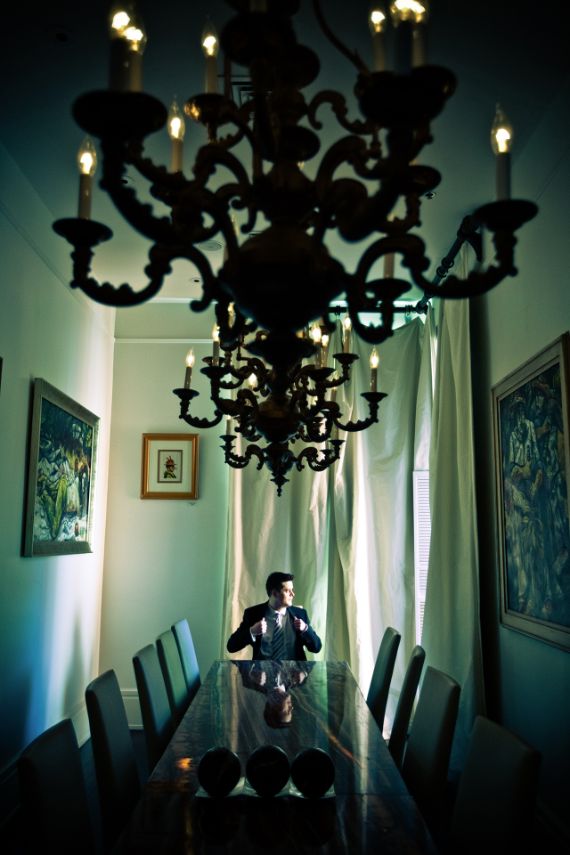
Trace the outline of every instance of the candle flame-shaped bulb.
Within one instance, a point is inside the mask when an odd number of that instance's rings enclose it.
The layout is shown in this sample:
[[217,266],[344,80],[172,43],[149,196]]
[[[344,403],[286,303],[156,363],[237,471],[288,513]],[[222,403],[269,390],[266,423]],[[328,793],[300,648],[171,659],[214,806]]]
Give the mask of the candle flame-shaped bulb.
[[499,104],[497,104],[495,115],[491,131],[491,146],[495,154],[505,154],[510,152],[514,135],[512,126],[504,112]]
[[78,151],[77,160],[80,174],[83,175],[93,176],[95,174],[97,163],[97,156],[95,148],[90,138],[86,137],[83,141]]
[[110,34],[113,39],[117,38],[126,42],[130,51],[141,54],[143,53],[147,43],[147,36],[141,21],[137,19],[137,17],[130,4],[117,4],[112,7],[109,18]]
[[232,301],[228,306],[228,323],[229,327],[233,327],[235,323],[236,316],[234,303]]
[[375,2],[371,7],[369,15],[369,25],[372,33],[381,33],[385,30],[386,22],[386,14],[383,5]]
[[315,345],[320,344],[322,339],[322,332],[321,328],[319,324],[312,324],[310,331],[310,336],[312,340]]
[[371,352],[370,359],[370,368],[373,369],[377,369],[379,365],[379,356],[376,348],[374,347]]
[[185,359],[185,364],[187,368],[193,368],[195,363],[195,355],[193,349],[190,349],[187,353]]
[[345,332],[350,332],[352,328],[352,323],[350,318],[347,314],[343,320],[343,328]]
[[170,107],[167,124],[168,128],[168,133],[171,140],[183,140],[185,133],[185,122],[178,105],[178,104],[175,98]]
[[330,338],[328,334],[324,333],[321,337],[321,344],[324,349],[326,349],[327,348],[329,344]]
[[207,23],[202,34],[201,43],[203,52],[206,57],[216,57],[219,49],[219,42],[216,30],[210,21]]
[[212,334],[212,338],[214,342],[219,342],[220,338],[220,334],[219,327],[216,323],[213,327]]
[[427,0],[398,0],[393,0],[390,6],[390,11],[393,23],[396,25],[402,22],[409,21],[414,24],[425,24],[429,14],[429,5]]
[[251,373],[248,378],[247,382],[251,390],[252,389],[253,390],[257,383],[257,377],[255,373]]

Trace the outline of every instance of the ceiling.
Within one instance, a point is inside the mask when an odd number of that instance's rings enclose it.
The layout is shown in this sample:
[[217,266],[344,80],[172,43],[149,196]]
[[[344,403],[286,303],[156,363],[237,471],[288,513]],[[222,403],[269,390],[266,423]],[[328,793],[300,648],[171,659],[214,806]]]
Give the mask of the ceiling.
[[[463,216],[494,196],[494,163],[488,140],[496,102],[500,101],[514,125],[513,192],[516,196],[516,152],[521,150],[568,73],[568,4],[559,3],[555,20],[548,20],[544,8],[529,0],[432,0],[428,44],[430,62],[448,67],[459,79],[456,93],[433,125],[434,141],[425,151],[421,161],[438,169],[443,177],[433,199],[424,201],[422,235],[432,262],[431,275],[452,243]],[[71,106],[78,94],[107,86],[108,46],[106,28],[108,3],[56,2],[34,5],[33,17],[15,3],[3,16],[0,59],[4,88],[0,139],[56,219],[76,214],[78,185],[75,158],[83,134],[71,117]],[[233,12],[223,0],[164,0],[160,3],[149,0],[137,3],[149,38],[144,58],[144,88],[168,106],[175,95],[180,103],[203,89],[204,66],[198,43],[207,17],[220,29]],[[211,328],[211,316],[189,314],[186,301],[200,292],[198,272],[186,262],[179,262],[154,306],[118,311],[117,336],[160,336],[164,334],[208,338]],[[101,190],[94,191],[93,217],[111,226],[116,238],[97,251],[94,269],[97,279],[143,287],[148,244],[122,224]],[[334,87],[350,97],[355,77],[355,68],[324,39],[313,19],[312,3],[302,0],[296,26],[298,39],[318,51],[322,71],[312,91]],[[367,63],[372,57],[367,22],[368,0],[347,3],[322,0],[329,24],[350,49],[356,49]],[[205,141],[201,127],[186,127],[185,166],[189,174],[193,151]],[[169,163],[169,143],[165,131],[149,139],[149,153],[161,163]],[[358,247],[344,245],[341,259],[348,270],[354,267]],[[214,267],[222,261],[222,249],[212,248],[209,256]]]

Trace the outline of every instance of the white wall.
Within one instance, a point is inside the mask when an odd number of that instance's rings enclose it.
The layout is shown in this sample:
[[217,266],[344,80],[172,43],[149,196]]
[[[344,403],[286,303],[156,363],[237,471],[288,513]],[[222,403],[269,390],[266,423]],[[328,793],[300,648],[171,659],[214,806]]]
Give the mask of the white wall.
[[[513,167],[513,197],[532,199],[540,206],[537,218],[522,228],[516,258],[520,272],[516,279],[505,281],[489,295],[486,305],[486,322],[489,338],[488,386],[492,387],[570,328],[570,290],[568,279],[570,264],[568,202],[570,171],[568,104],[570,96],[569,80]],[[497,646],[493,665],[498,681],[498,703],[503,723],[542,751],[541,806],[551,821],[565,827],[565,832],[570,839],[570,825],[568,821],[570,742],[570,655],[563,650],[495,624],[494,630]],[[493,613],[486,617],[496,624],[499,610],[496,552],[492,536],[487,550],[495,583]],[[490,390],[485,400],[487,428],[491,431]],[[493,495],[487,497],[487,510],[493,512]],[[492,487],[492,473],[488,473],[488,485]]]
[[[131,724],[139,722],[132,657],[139,648],[153,641],[176,620],[186,617],[190,623],[202,676],[222,652],[221,628],[227,519],[227,481],[229,469],[224,463],[219,437],[224,431],[223,426],[201,432],[199,440],[199,497],[196,501],[152,499],[140,500],[142,448],[142,433],[196,433],[179,419],[179,400],[171,391],[182,384],[187,343],[119,340],[116,344],[113,395],[108,514],[101,638],[101,669],[115,668],[126,702]],[[195,410],[201,416],[211,416],[212,409],[199,368],[202,357],[211,354],[211,346],[194,345],[196,357],[193,386],[202,392]]]
[[[83,699],[84,687],[98,669],[99,632],[105,529],[113,348],[113,312],[95,306],[70,289],[71,262],[68,245],[51,230],[53,219],[4,149],[0,145],[0,243],[2,263],[0,286],[0,357],[4,358],[0,397],[0,471],[3,485],[0,494],[0,671],[2,675],[2,701],[0,708],[0,803],[4,807],[4,792],[11,791],[12,764],[21,749],[39,733],[65,716],[74,717],[80,740],[87,736]],[[31,391],[33,378],[42,378],[101,418],[100,424],[93,512],[93,553],[60,557],[21,557],[25,499],[28,435],[31,410]]]

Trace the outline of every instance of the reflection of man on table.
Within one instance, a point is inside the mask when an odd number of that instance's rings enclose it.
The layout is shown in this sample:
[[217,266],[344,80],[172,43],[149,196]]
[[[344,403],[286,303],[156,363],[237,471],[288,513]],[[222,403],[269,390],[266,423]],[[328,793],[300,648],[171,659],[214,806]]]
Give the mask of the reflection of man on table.
[[266,695],[266,702],[263,713],[266,723],[271,727],[276,728],[287,727],[292,723],[293,713],[293,701],[291,695],[291,690],[303,684],[308,675],[308,666],[303,666],[293,662],[277,662],[273,661],[261,662],[240,661],[235,663],[241,673],[243,685]]
[[266,590],[269,598],[267,602],[245,609],[241,624],[227,641],[227,650],[231,653],[238,652],[248,645],[253,646],[252,659],[259,660],[306,660],[305,647],[311,652],[318,653],[323,645],[320,638],[310,625],[306,610],[292,605],[295,594],[293,587],[294,575],[280,572],[272,572],[266,580]]

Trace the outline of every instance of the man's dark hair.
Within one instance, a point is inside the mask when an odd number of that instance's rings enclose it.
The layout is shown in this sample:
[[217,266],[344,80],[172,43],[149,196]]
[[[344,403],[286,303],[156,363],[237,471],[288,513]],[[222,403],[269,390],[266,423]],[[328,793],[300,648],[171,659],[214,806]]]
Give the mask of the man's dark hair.
[[273,590],[280,591],[284,582],[293,581],[295,575],[282,572],[273,572],[267,577],[266,584],[266,591],[268,596],[270,596]]

